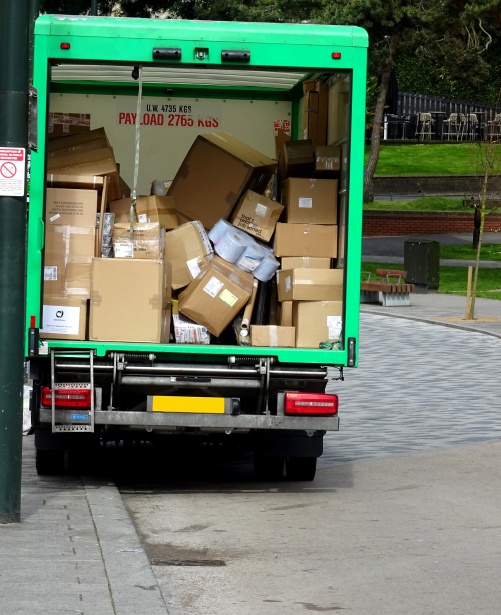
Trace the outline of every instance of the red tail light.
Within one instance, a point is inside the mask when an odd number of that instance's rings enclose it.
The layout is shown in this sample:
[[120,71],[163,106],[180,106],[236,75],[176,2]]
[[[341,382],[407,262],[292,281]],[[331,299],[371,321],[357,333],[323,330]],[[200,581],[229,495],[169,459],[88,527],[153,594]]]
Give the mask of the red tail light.
[[[64,408],[71,409],[75,408],[86,409],[91,409],[91,391],[89,387],[71,387],[66,387],[56,388],[55,393],[55,408]],[[43,387],[41,393],[41,406],[52,407],[52,390],[48,387]]]
[[286,415],[323,416],[329,416],[336,415],[338,411],[338,396],[333,394],[299,393],[293,393],[289,392],[285,394],[285,404],[284,411]]

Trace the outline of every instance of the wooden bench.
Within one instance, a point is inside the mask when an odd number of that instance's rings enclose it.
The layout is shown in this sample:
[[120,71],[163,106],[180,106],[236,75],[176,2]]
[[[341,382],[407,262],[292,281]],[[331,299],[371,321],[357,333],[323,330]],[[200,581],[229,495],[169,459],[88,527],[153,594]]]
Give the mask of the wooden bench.
[[415,284],[405,282],[407,272],[403,270],[377,269],[375,273],[376,279],[371,279],[371,272],[363,272],[368,277],[361,281],[361,303],[380,303],[384,306],[403,306],[410,305],[410,293],[415,291]]

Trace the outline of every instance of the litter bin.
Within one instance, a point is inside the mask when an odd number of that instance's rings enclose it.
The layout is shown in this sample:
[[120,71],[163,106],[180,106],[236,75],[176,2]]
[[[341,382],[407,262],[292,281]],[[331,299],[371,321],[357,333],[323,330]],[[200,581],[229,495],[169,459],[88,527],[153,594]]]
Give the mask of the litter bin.
[[406,282],[415,284],[417,291],[438,290],[439,284],[440,246],[438,241],[419,239],[413,239],[404,242],[404,268],[407,272]]

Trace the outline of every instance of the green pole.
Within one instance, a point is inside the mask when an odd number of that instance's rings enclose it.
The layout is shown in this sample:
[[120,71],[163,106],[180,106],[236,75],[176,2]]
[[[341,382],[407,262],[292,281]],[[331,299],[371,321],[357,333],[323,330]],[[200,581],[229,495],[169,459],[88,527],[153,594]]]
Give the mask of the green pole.
[[24,376],[24,342],[25,265],[26,219],[26,192],[25,169],[28,132],[29,35],[31,23],[29,18],[30,0],[0,0],[0,56],[2,63],[0,74],[0,342],[0,523],[20,522],[22,449],[22,411]]

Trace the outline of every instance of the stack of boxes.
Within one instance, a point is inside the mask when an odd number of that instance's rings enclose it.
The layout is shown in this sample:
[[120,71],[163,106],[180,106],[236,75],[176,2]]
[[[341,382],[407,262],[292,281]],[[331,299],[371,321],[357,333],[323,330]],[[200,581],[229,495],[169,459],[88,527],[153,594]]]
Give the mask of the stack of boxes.
[[[286,141],[278,163],[224,132],[197,136],[165,195],[138,196],[133,209],[129,190],[121,178],[103,128],[58,139],[50,149],[47,194],[43,337],[103,341],[168,343],[215,343],[244,310],[251,315],[258,288],[266,285],[269,310],[257,323],[250,318],[250,344],[261,346],[318,347],[319,343],[340,337],[343,293],[343,271],[336,268],[338,233],[337,210],[339,151],[323,145],[314,146],[312,140]],[[78,327],[61,326],[61,314],[69,315],[71,308],[79,308]],[[281,193],[278,202],[270,198],[269,186],[278,179]],[[233,260],[230,240],[243,251]],[[81,174],[92,171],[91,178]]]

